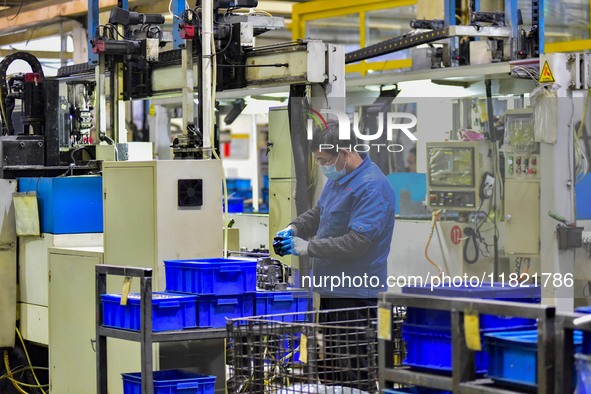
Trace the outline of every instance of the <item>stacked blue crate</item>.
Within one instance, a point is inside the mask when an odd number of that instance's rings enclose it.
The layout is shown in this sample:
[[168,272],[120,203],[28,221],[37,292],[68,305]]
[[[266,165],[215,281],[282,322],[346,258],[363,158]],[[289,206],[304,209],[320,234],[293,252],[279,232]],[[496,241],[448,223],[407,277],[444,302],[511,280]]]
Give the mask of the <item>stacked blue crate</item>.
[[167,291],[193,294],[197,296],[197,326],[203,328],[221,328],[226,326],[226,318],[230,319],[250,316],[254,315],[254,301],[256,289],[256,260],[212,258],[210,259],[172,260],[164,260]]
[[228,197],[228,201],[229,205],[228,212],[231,213],[247,212],[252,211],[252,203],[253,193],[250,179],[232,178],[227,178],[226,182]]
[[[414,368],[445,373],[451,373],[452,364],[451,315],[449,311],[441,311],[428,309],[408,308],[406,321],[403,325],[403,336],[407,349],[407,357],[404,363]],[[439,297],[453,297],[488,299],[517,302],[540,303],[541,289],[535,286],[513,287],[487,284],[481,287],[459,286],[460,287],[449,286],[433,287],[427,286],[405,287],[402,291],[406,294],[427,295]],[[487,315],[480,315],[480,321],[481,335],[509,329],[515,330],[535,328],[535,320]],[[488,364],[488,356],[485,350],[475,353],[475,362],[476,372],[481,374],[486,372]]]
[[[153,372],[154,394],[215,394],[215,386],[216,376],[203,375],[180,370],[162,370]],[[122,373],[124,394],[142,394],[141,383],[141,373]]]
[[[532,389],[537,388],[537,349],[538,335],[537,330],[529,330],[527,331],[509,331],[485,334],[484,337],[484,343],[489,355],[487,376],[493,380],[508,385]],[[575,330],[573,340],[576,352],[580,352],[582,347],[582,333]]]

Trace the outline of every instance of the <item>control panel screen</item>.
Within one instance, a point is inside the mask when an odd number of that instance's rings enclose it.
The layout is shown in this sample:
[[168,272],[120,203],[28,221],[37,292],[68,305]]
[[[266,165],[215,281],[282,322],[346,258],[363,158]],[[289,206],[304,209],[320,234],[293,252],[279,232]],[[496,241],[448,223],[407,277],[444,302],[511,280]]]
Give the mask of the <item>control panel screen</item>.
[[427,152],[427,157],[429,182],[431,186],[452,187],[475,187],[474,170],[474,149],[471,147],[428,147]]

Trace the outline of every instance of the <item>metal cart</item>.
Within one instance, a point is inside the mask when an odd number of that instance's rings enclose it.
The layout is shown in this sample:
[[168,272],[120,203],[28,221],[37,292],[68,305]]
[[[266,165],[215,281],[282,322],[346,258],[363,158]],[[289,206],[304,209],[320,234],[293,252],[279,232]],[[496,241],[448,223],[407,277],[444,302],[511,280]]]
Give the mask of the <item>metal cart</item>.
[[380,308],[388,309],[399,306],[449,311],[451,315],[452,353],[452,376],[416,371],[394,365],[391,361],[396,348],[394,343],[387,339],[379,339],[379,374],[381,387],[391,387],[392,383],[421,386],[460,393],[475,394],[494,393],[517,394],[523,391],[501,389],[494,386],[490,379],[477,379],[475,371],[475,352],[468,349],[465,338],[464,315],[467,311],[493,315],[537,319],[538,342],[537,363],[537,393],[544,394],[567,392],[561,390],[555,391],[555,307],[542,305],[460,298],[447,298],[383,293],[380,297]]
[[[158,342],[186,341],[204,339],[222,339],[226,337],[226,332],[225,328],[215,329],[198,329],[178,331],[152,332],[152,269],[100,265],[96,265],[96,346],[97,368],[97,394],[107,394],[107,337],[140,342],[141,352],[142,394],[153,394],[154,390],[153,383],[153,363],[152,344]],[[107,284],[107,275],[140,278],[140,331],[131,331],[120,329],[109,328],[102,325],[103,318],[101,304],[101,294],[106,294]]]
[[[228,337],[227,341],[229,370],[228,393],[283,394],[316,393],[341,393],[345,394],[378,393],[377,334],[377,307],[364,307],[333,310],[327,310],[252,317],[230,320],[227,325]],[[405,311],[401,308],[394,317],[392,326],[396,337],[400,339],[397,343],[396,357],[397,363],[404,359],[401,337],[401,325]]]

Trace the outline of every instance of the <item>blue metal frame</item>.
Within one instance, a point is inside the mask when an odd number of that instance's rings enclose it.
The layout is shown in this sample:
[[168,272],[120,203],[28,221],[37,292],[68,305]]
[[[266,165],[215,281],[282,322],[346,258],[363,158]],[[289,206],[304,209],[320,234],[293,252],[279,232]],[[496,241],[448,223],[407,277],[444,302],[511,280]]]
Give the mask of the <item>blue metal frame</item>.
[[454,0],[444,0],[444,22],[446,26],[456,25],[455,8],[456,10],[456,1]]
[[511,49],[512,51],[511,57],[513,57],[516,49],[514,44],[517,44],[517,40],[519,36],[518,17],[518,7],[517,0],[505,0],[505,24],[510,26],[512,30],[513,44]]
[[88,32],[87,30],[88,40],[87,42],[88,46],[88,60],[89,64],[98,64],[98,55],[92,52],[92,46],[91,41],[94,37],[99,24],[99,0],[88,0],[88,11],[87,20]]
[[181,37],[179,27],[181,20],[179,19],[185,9],[185,0],[173,0],[172,9],[174,15],[173,18],[173,45],[175,50],[179,48],[184,47],[184,41]]
[[532,0],[532,7],[534,2],[538,1],[538,32],[539,36],[538,47],[538,55],[545,53],[544,45],[545,45],[544,37],[545,35],[545,30],[544,7],[544,0]]

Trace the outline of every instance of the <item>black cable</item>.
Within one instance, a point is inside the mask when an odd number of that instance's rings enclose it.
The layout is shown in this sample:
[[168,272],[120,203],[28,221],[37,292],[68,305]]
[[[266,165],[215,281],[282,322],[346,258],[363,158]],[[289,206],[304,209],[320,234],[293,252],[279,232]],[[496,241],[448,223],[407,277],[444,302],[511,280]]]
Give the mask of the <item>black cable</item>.
[[19,7],[16,14],[12,17],[7,19],[9,21],[11,21],[17,18],[20,13],[21,12],[24,1],[25,0],[21,0]]
[[[463,251],[463,257],[464,261],[468,264],[472,264],[476,263],[480,256],[480,251],[477,242],[477,234],[475,230],[469,227],[464,230],[464,234],[468,236],[464,244]],[[472,259],[468,257],[468,248],[471,240],[474,246],[474,258]]]

